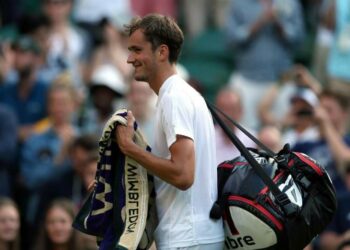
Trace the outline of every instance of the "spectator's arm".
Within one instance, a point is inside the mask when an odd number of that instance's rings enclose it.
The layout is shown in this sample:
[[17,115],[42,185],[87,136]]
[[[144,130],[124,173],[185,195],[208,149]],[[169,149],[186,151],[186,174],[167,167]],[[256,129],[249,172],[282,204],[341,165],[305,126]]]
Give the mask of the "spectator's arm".
[[239,1],[231,1],[229,15],[228,13],[228,18],[226,24],[226,28],[229,44],[234,45],[238,45],[243,43],[247,41],[262,28],[265,24],[268,18],[265,11],[255,22],[251,24],[245,23],[242,19],[240,11],[240,6]]
[[290,9],[291,13],[289,14],[284,13],[278,14],[275,20],[275,23],[278,30],[279,30],[282,37],[289,45],[296,45],[300,42],[302,41],[304,34],[304,25],[302,11],[299,1],[286,1],[285,5],[286,4],[289,4]]
[[[343,166],[345,162],[349,162],[350,158],[350,149],[343,140],[343,139],[340,133],[334,127],[331,123],[331,122],[326,111],[321,107],[317,107],[315,110],[315,117],[318,122],[318,124],[320,128],[320,130],[324,137],[326,139],[332,154],[337,163],[338,166]],[[338,169],[342,172],[343,172],[343,169]]]
[[306,67],[300,64],[298,65],[296,65],[293,70],[294,72],[297,83],[305,87],[309,88],[317,95],[319,95],[320,94],[322,90],[322,86],[320,83],[311,73]]

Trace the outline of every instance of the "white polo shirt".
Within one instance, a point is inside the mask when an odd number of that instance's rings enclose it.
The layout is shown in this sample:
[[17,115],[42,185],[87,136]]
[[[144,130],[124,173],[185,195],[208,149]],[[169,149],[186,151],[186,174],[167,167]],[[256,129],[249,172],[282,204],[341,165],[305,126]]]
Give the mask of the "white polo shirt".
[[158,178],[155,178],[156,198],[156,202],[159,220],[159,224],[155,232],[155,237],[158,249],[164,249],[178,247],[186,247],[201,244],[220,242],[224,240],[224,234],[221,220],[215,221],[209,218],[209,212],[217,196],[217,176],[215,142],[215,134],[212,119],[202,96],[181,78],[177,75],[173,75],[166,80],[160,89],[159,94],[156,113],[155,137],[153,153],[160,157],[170,159],[170,153],[169,148],[176,140],[176,135],[181,135],[190,138],[194,141],[195,153],[195,176],[193,185],[187,191],[182,191]]

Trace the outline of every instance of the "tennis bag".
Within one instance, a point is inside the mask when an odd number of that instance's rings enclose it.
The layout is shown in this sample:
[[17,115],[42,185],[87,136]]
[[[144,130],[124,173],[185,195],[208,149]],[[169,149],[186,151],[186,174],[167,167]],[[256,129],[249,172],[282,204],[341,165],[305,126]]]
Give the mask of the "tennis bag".
[[329,224],[336,210],[336,199],[334,187],[325,169],[314,160],[304,154],[290,151],[288,143],[278,154],[273,152],[238,124],[228,118],[245,133],[247,132],[262,150],[248,150],[222,121],[218,116],[213,107],[208,104],[213,116],[224,130],[238,149],[240,150],[242,155],[232,160],[221,163],[218,167],[218,199],[214,204],[211,210],[210,217],[214,219],[223,218],[225,231],[225,249],[266,249],[301,250],[318,234]]

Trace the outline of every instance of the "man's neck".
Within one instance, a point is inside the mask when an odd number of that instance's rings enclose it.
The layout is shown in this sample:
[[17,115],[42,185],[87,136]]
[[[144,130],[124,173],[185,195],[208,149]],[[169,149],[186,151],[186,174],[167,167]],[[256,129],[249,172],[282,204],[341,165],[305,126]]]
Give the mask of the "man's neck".
[[177,73],[176,71],[175,64],[172,64],[167,67],[164,68],[166,69],[161,69],[156,73],[154,78],[152,79],[150,79],[149,84],[150,86],[157,95],[159,94],[159,91],[161,87],[168,78],[173,75]]

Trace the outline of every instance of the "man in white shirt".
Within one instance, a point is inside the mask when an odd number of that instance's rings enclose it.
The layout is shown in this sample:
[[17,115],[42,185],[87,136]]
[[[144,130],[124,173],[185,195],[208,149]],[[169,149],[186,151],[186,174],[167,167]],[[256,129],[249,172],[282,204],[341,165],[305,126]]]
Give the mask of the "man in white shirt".
[[119,146],[123,153],[135,159],[151,173],[155,175],[156,201],[159,220],[159,224],[155,232],[157,249],[175,249],[222,250],[224,237],[222,222],[210,219],[209,214],[211,207],[217,196],[217,180],[215,146],[215,133],[211,116],[201,95],[177,75],[175,66],[184,39],[182,31],[172,19],[161,15],[152,14],[135,20],[126,28],[129,36],[128,47],[130,54],[128,58],[128,63],[132,64],[135,70],[134,75],[136,80],[148,82],[150,86],[159,97],[157,105],[155,135],[153,153],[149,153],[136,145],[132,140],[134,116],[128,111],[128,126],[119,126],[116,135]]

